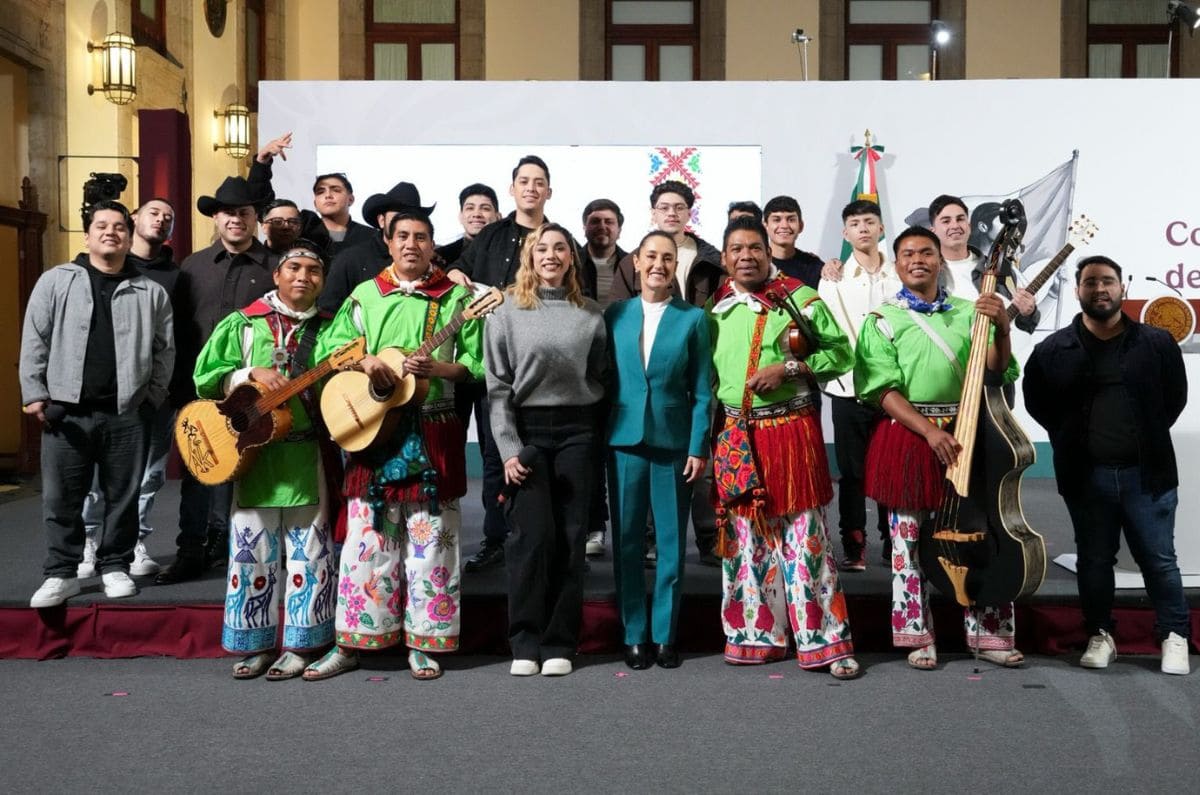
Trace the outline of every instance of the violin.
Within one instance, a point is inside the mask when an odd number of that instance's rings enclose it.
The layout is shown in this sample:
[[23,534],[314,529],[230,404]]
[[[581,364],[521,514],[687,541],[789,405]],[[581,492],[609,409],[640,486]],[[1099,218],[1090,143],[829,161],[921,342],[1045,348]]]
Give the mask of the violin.
[[766,290],[765,297],[771,302],[774,307],[786,313],[791,319],[787,334],[787,342],[791,355],[801,362],[817,349],[818,341],[809,321],[803,315],[792,299],[791,295],[772,287]]

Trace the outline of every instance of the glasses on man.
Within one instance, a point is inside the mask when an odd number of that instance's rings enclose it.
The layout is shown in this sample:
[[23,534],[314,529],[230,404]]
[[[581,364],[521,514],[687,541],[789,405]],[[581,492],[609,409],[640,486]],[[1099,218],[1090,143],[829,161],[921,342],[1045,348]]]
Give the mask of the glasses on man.
[[297,218],[271,218],[264,221],[265,224],[274,228],[300,228],[302,224],[301,220]]
[[660,213],[667,213],[673,211],[678,214],[686,214],[689,209],[687,205],[683,203],[675,204],[660,203],[653,208]]

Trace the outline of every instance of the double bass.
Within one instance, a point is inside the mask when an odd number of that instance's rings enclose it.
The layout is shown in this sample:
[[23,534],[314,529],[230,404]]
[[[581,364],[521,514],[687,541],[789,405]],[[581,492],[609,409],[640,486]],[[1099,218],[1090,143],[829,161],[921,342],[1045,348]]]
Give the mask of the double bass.
[[[946,469],[943,500],[936,514],[922,524],[919,537],[919,553],[923,572],[939,591],[965,606],[999,606],[1034,593],[1043,581],[1046,569],[1045,540],[1025,521],[1019,496],[1023,471],[1035,462],[1035,449],[1009,409],[1000,385],[985,384],[985,370],[991,319],[976,312],[972,326],[970,351],[958,412],[950,430],[961,447],[958,459]],[[989,252],[989,262],[980,287],[981,294],[995,291],[997,273],[1011,265],[1021,244],[1024,211],[1018,200],[1006,201],[1002,213],[1003,228]]]

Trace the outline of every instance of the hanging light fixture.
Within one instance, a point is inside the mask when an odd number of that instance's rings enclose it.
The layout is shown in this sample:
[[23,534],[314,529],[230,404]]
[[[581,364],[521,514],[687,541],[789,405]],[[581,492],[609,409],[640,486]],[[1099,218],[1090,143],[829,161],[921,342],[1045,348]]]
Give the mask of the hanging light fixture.
[[235,103],[229,105],[222,111],[214,111],[214,117],[223,120],[224,138],[224,144],[214,143],[214,150],[225,149],[228,155],[233,158],[238,159],[245,157],[250,153],[250,112],[247,106]]
[[[89,53],[99,49],[102,53],[102,82],[100,88],[108,100],[120,106],[132,102],[136,95],[136,55],[135,44],[131,36],[118,32],[112,32],[106,36],[101,44],[94,44],[89,41],[87,47]],[[98,89],[90,84],[86,87],[90,96]]]

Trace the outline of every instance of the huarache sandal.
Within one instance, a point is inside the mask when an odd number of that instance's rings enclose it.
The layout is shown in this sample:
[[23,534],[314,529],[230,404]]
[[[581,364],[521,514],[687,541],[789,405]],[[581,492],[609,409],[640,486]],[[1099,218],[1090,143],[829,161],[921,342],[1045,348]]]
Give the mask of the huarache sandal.
[[907,658],[908,665],[913,668],[919,670],[935,670],[937,665],[936,649],[933,643],[927,646],[919,648],[910,653]]
[[301,675],[307,666],[312,662],[312,658],[300,655],[291,651],[285,651],[271,666],[264,677],[269,681],[280,681],[294,678]]
[[1025,659],[1023,653],[1015,649],[1010,650],[984,650],[977,653],[978,658],[1001,667],[1010,668],[1019,668],[1023,666]]
[[851,680],[861,676],[861,669],[855,658],[845,658],[830,665],[830,673],[836,680]]
[[409,650],[408,659],[411,676],[418,680],[433,680],[441,677],[443,672],[438,663],[428,656],[418,650]]
[[339,647],[335,646],[319,660],[308,665],[304,670],[302,678],[307,681],[318,681],[331,678],[338,675],[358,668],[359,664],[357,653],[344,651]]
[[274,656],[274,652],[263,652],[245,657],[233,666],[233,678],[241,680],[257,678],[266,672],[271,663]]

